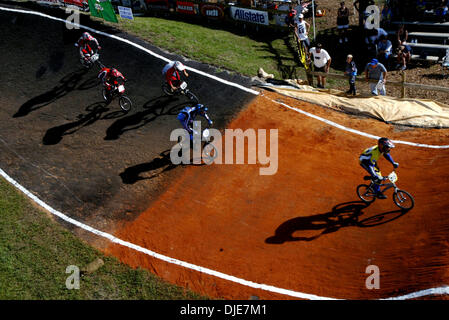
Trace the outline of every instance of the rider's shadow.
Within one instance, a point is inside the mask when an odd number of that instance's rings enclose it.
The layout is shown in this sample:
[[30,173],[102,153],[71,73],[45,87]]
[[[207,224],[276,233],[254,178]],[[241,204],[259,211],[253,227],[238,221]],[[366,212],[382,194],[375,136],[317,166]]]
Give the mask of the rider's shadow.
[[[400,217],[405,214],[408,210],[396,210],[383,213],[361,220],[360,217],[369,205],[361,201],[355,201],[339,204],[333,207],[331,211],[326,213],[303,217],[297,217],[286,221],[277,227],[274,235],[264,241],[269,244],[281,244],[290,241],[311,241],[316,239],[323,235],[335,232],[341,228],[350,226],[365,227],[372,227],[392,221]],[[314,235],[308,236],[295,235],[301,232]]]
[[99,102],[91,105],[86,108],[87,113],[78,115],[78,120],[73,122],[68,123],[48,129],[43,138],[43,145],[53,145],[57,144],[62,140],[63,136],[73,134],[84,127],[88,126],[94,123],[99,120],[104,119],[112,119],[123,116],[125,113],[121,111],[116,111],[104,114],[111,109],[106,107],[104,102]]
[[144,110],[130,115],[114,122],[106,131],[106,136],[103,140],[116,140],[125,132],[138,129],[153,121],[161,116],[170,115],[177,115],[180,110],[187,104],[181,103],[169,106],[169,104],[174,100],[171,98],[159,97],[149,101],[143,105]]
[[76,89],[78,84],[87,72],[86,70],[80,70],[69,74],[62,78],[59,82],[60,84],[48,91],[29,100],[20,106],[19,110],[12,116],[15,118],[25,116],[31,112],[39,109],[61,98],[66,95],[70,92]]
[[[126,168],[123,172],[119,174],[124,184],[133,184],[139,181],[144,180],[152,179],[165,172],[173,169],[178,166],[173,164],[170,158],[170,150],[166,150],[161,153],[158,157],[149,162],[140,164]],[[143,176],[142,174],[149,172]]]

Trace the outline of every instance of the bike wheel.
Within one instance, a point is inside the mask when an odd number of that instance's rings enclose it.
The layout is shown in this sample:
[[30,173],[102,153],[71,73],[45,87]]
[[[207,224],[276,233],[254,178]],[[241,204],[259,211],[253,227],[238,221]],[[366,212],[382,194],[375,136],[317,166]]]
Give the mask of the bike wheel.
[[162,86],[162,90],[166,95],[171,96],[174,94],[171,89],[169,85],[166,83],[165,82]]
[[111,101],[110,100],[110,95],[109,95],[107,90],[104,88],[102,89],[102,93],[103,99],[107,102]]
[[186,97],[190,99],[188,100],[194,101],[197,105],[199,102],[198,98],[191,92],[189,91],[185,93]]
[[207,164],[211,164],[215,159],[218,155],[218,151],[216,147],[211,143],[208,142],[204,144],[203,149],[203,161]]
[[403,190],[397,190],[393,195],[393,200],[396,205],[402,209],[409,210],[413,208],[414,206],[414,199],[411,194]]
[[369,186],[364,184],[362,184],[357,187],[357,194],[358,196],[363,202],[368,203],[373,203],[376,198],[374,190]]
[[132,105],[132,103],[130,99],[126,96],[121,96],[119,99],[119,104],[122,110],[126,112],[127,112],[131,109]]

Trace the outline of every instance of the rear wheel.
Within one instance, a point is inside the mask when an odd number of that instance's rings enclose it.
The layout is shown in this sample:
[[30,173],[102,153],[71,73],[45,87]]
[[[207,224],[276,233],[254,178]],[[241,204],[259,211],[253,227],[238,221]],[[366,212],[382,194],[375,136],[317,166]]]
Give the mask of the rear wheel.
[[210,142],[206,142],[204,145],[203,150],[203,161],[207,164],[211,164],[215,159],[218,155],[218,151],[216,147],[211,143]]
[[122,110],[126,112],[127,112],[131,109],[132,105],[132,103],[130,99],[126,96],[121,96],[119,99],[119,103]]
[[374,190],[369,186],[364,184],[362,184],[357,187],[357,194],[362,201],[366,203],[372,203],[376,198]]
[[397,190],[393,195],[393,200],[396,205],[402,209],[409,210],[413,208],[414,206],[414,199],[411,194],[403,190]]

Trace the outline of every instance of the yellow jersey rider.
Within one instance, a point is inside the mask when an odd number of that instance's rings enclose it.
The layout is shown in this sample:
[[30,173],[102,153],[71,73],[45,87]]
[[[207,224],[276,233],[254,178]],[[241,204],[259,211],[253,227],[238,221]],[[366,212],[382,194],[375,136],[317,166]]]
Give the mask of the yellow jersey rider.
[[365,149],[359,158],[360,164],[371,176],[374,182],[374,191],[376,192],[376,196],[381,199],[385,199],[387,198],[380,190],[380,182],[384,179],[380,173],[379,167],[377,166],[377,162],[382,154],[386,159],[392,164],[394,168],[398,168],[399,164],[393,160],[390,154],[390,150],[396,146],[393,143],[390,139],[383,137],[378,140],[378,144],[369,148]]

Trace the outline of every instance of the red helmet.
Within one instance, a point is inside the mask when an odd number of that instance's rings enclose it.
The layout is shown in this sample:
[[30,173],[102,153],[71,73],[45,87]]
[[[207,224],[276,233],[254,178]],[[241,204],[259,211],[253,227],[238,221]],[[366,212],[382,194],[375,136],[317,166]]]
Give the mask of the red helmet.
[[117,69],[113,68],[111,70],[111,75],[115,77],[119,77],[120,74],[119,73]]
[[91,39],[91,35],[87,32],[84,32],[82,35],[83,39],[86,40],[86,41]]

